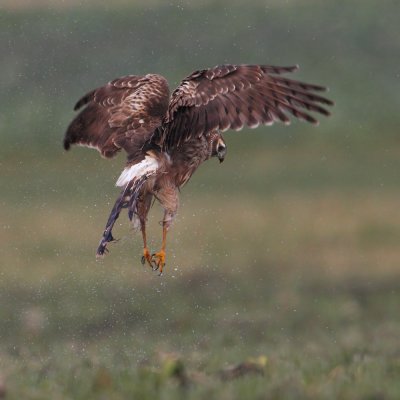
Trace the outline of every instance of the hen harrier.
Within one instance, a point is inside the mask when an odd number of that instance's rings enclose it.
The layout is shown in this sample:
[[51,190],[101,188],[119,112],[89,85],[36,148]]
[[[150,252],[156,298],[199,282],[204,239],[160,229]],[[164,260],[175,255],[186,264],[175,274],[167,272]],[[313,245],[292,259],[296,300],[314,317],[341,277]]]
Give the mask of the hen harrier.
[[[314,112],[329,116],[330,112],[319,104],[330,106],[334,103],[316,92],[325,91],[324,87],[286,78],[281,75],[297,70],[298,66],[283,67],[263,65],[221,65],[213,68],[196,71],[183,80],[170,97],[168,83],[164,77],[154,74],[140,76],[130,75],[116,79],[105,85],[88,93],[77,102],[74,109],[85,107],[70,124],[64,137],[64,147],[67,151],[72,143],[97,149],[106,158],[111,158],[122,149],[127,153],[127,163],[116,184],[123,189],[111,212],[97,251],[98,256],[104,255],[108,242],[113,241],[112,228],[122,209],[127,207],[129,219],[142,231],[144,247],[142,261],[161,273],[165,264],[165,253],[167,232],[177,212],[179,201],[179,189],[189,180],[200,164],[214,156],[222,163],[227,151],[226,145],[221,133],[229,129],[239,130],[246,126],[254,128],[260,124],[271,125],[276,121],[290,124],[289,115],[315,124],[319,122],[308,112]],[[146,221],[153,197],[159,201],[164,210],[162,225],[162,245],[160,251],[151,255],[147,247],[146,234]]]

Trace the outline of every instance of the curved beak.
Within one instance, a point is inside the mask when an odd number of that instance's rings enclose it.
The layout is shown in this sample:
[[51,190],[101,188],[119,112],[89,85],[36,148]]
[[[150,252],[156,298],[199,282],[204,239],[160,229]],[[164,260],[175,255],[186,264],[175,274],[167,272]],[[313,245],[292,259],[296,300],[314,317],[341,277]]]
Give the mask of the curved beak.
[[218,153],[218,158],[220,163],[222,163],[224,161],[225,155],[225,154]]

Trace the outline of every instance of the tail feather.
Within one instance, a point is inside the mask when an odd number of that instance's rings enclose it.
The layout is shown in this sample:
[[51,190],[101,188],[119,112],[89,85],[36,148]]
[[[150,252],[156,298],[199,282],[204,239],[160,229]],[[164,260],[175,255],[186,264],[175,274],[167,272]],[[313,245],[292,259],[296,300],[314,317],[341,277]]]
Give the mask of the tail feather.
[[136,183],[134,188],[132,189],[132,193],[129,201],[127,205],[128,209],[128,216],[130,221],[132,221],[134,213],[136,212],[137,206],[137,202],[139,195],[140,190],[143,185],[147,179],[149,175],[144,175],[140,177]]
[[118,218],[120,213],[123,208],[129,208],[129,217],[131,221],[136,210],[137,200],[138,200],[140,191],[148,177],[147,175],[142,175],[139,179],[129,182],[119,196],[116,201],[112,209],[105,228],[96,253],[96,257],[102,257],[108,251],[107,247],[107,243],[115,241],[115,240],[112,234],[112,230],[115,223]]

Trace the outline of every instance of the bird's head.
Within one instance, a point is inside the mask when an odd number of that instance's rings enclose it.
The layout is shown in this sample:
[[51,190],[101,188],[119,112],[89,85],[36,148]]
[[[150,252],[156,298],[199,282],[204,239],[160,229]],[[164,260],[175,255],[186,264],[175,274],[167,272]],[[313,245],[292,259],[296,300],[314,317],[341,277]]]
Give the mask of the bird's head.
[[219,135],[211,142],[212,149],[211,150],[211,156],[213,157],[217,156],[221,164],[224,160],[227,150],[226,144],[221,134],[217,134]]

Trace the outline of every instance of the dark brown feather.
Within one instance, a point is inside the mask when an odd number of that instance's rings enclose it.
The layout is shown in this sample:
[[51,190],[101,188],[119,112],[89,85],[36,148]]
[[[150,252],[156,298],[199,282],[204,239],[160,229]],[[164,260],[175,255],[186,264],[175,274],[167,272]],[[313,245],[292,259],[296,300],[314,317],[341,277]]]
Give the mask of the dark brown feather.
[[162,127],[159,131],[162,136],[160,141],[167,150],[179,145],[193,138],[208,134],[214,130],[240,129],[244,126],[255,127],[261,124],[270,124],[277,120],[286,124],[290,123],[289,115],[316,124],[318,120],[308,112],[314,112],[328,116],[330,112],[318,104],[333,105],[332,101],[313,92],[327,90],[321,86],[302,82],[282,77],[281,74],[297,70],[298,66],[281,67],[262,65],[221,65],[210,69],[195,71],[185,79],[181,83],[173,93],[166,117]]
[[333,105],[332,101],[315,93],[326,89],[321,86],[285,78],[281,74],[297,71],[298,66],[285,67],[262,65],[222,65],[208,69],[196,71],[183,80],[173,94],[168,108],[169,94],[166,80],[158,75],[135,76],[131,75],[116,79],[104,86],[88,93],[76,103],[75,110],[87,105],[71,123],[64,138],[64,147],[68,150],[71,144],[78,144],[97,148],[104,157],[112,157],[122,148],[128,153],[130,161],[143,157],[142,149],[155,144],[167,150],[217,130],[225,131],[229,129],[240,130],[245,126],[256,127],[260,124],[271,124],[276,121],[290,124],[290,116],[316,124],[317,120],[310,112],[318,113],[327,116],[331,113],[321,105]]
[[167,110],[169,101],[169,91],[167,82],[163,77],[153,74],[142,76],[127,76],[113,80],[106,85],[90,92],[81,98],[75,105],[75,110],[87,105],[70,124],[64,138],[64,147],[67,151],[72,143],[96,148],[104,157],[112,157],[121,149],[125,150],[131,159],[140,154],[143,146],[150,138],[156,128],[160,126]]

